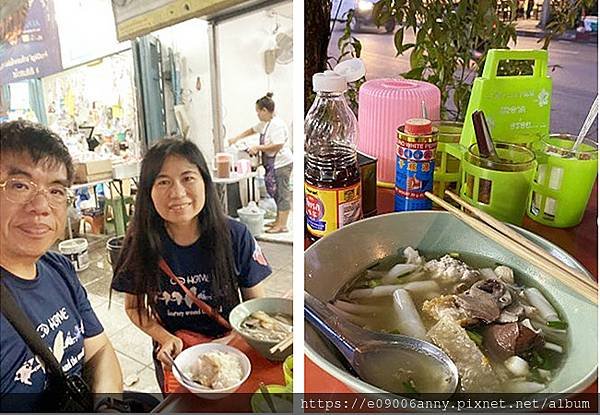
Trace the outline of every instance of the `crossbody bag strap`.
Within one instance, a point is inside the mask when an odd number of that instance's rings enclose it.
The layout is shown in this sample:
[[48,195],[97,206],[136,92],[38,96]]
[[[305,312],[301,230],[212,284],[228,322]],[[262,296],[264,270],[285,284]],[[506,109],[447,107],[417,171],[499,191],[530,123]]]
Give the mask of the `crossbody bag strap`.
[[62,379],[66,380],[66,376],[62,370],[59,363],[45,342],[41,338],[35,329],[29,318],[20,308],[16,302],[12,294],[6,286],[0,282],[0,309],[5,318],[10,322],[17,332],[23,339],[36,356],[41,357],[45,364],[52,374],[57,376]]
[[222,315],[209,305],[203,301],[199,298],[187,288],[173,272],[164,259],[160,258],[158,265],[161,270],[182,288],[185,293],[203,312],[216,321],[228,330],[232,330],[232,327],[226,319]]

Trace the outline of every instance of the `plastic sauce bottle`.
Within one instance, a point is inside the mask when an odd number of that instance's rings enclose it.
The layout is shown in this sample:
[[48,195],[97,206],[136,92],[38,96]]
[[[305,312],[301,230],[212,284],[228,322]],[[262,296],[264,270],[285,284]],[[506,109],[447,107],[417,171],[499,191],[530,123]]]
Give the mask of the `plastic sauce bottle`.
[[404,126],[398,127],[398,138],[396,156],[395,211],[430,210],[433,203],[425,196],[425,192],[431,192],[433,188],[433,178],[437,145],[438,130],[432,124],[430,120],[419,118],[414,118],[406,121]]
[[[304,125],[305,133],[305,215],[307,235],[313,239],[322,237],[342,227],[362,218],[360,175],[356,149],[358,134],[358,125],[356,117],[350,108],[344,95],[348,82],[359,79],[364,75],[364,66],[358,60],[359,70],[349,74],[337,69],[315,74],[313,78],[313,88],[317,95],[306,116]],[[357,62],[345,61],[350,65],[357,65]]]

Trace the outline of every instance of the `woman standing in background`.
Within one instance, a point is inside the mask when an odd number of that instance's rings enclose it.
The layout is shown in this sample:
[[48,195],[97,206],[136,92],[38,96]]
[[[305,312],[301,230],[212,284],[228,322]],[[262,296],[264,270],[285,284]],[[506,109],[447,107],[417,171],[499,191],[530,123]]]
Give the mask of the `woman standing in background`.
[[288,232],[287,223],[291,207],[291,198],[290,179],[293,163],[293,157],[290,145],[290,139],[287,125],[282,119],[275,115],[275,104],[272,98],[273,94],[269,92],[264,96],[256,101],[256,112],[260,122],[232,139],[228,140],[229,145],[233,145],[239,140],[257,133],[260,133],[259,145],[250,147],[248,151],[251,156],[262,152],[262,164],[265,169],[265,184],[268,194],[275,199],[277,207],[277,216],[274,222],[268,225],[267,233],[275,233]]

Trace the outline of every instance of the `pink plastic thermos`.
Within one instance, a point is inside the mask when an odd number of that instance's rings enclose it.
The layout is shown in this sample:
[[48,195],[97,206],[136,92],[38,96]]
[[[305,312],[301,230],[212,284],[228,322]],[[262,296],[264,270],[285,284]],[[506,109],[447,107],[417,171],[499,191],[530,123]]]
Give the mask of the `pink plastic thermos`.
[[378,161],[377,170],[377,181],[388,184],[391,188],[394,184],[396,171],[395,167],[396,157],[397,129],[401,126],[410,118],[420,118],[422,114],[422,102],[424,102],[429,118],[433,120],[439,120],[441,93],[435,85],[423,81],[399,79],[375,79],[363,84],[359,92],[359,111],[358,115],[359,133],[358,147],[361,152],[377,157]]

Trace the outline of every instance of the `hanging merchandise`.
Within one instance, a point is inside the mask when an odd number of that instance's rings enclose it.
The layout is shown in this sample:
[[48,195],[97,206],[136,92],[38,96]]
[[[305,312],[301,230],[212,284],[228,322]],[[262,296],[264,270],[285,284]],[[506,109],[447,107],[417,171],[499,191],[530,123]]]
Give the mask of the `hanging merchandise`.
[[347,83],[356,81],[364,76],[365,70],[363,63],[358,59],[351,59],[337,65],[334,70],[315,74],[313,78],[313,88],[317,95],[305,119],[305,214],[307,231],[311,237],[319,238],[362,218],[361,201],[360,176],[356,148],[358,135],[357,120],[350,108],[344,94],[347,88]]

